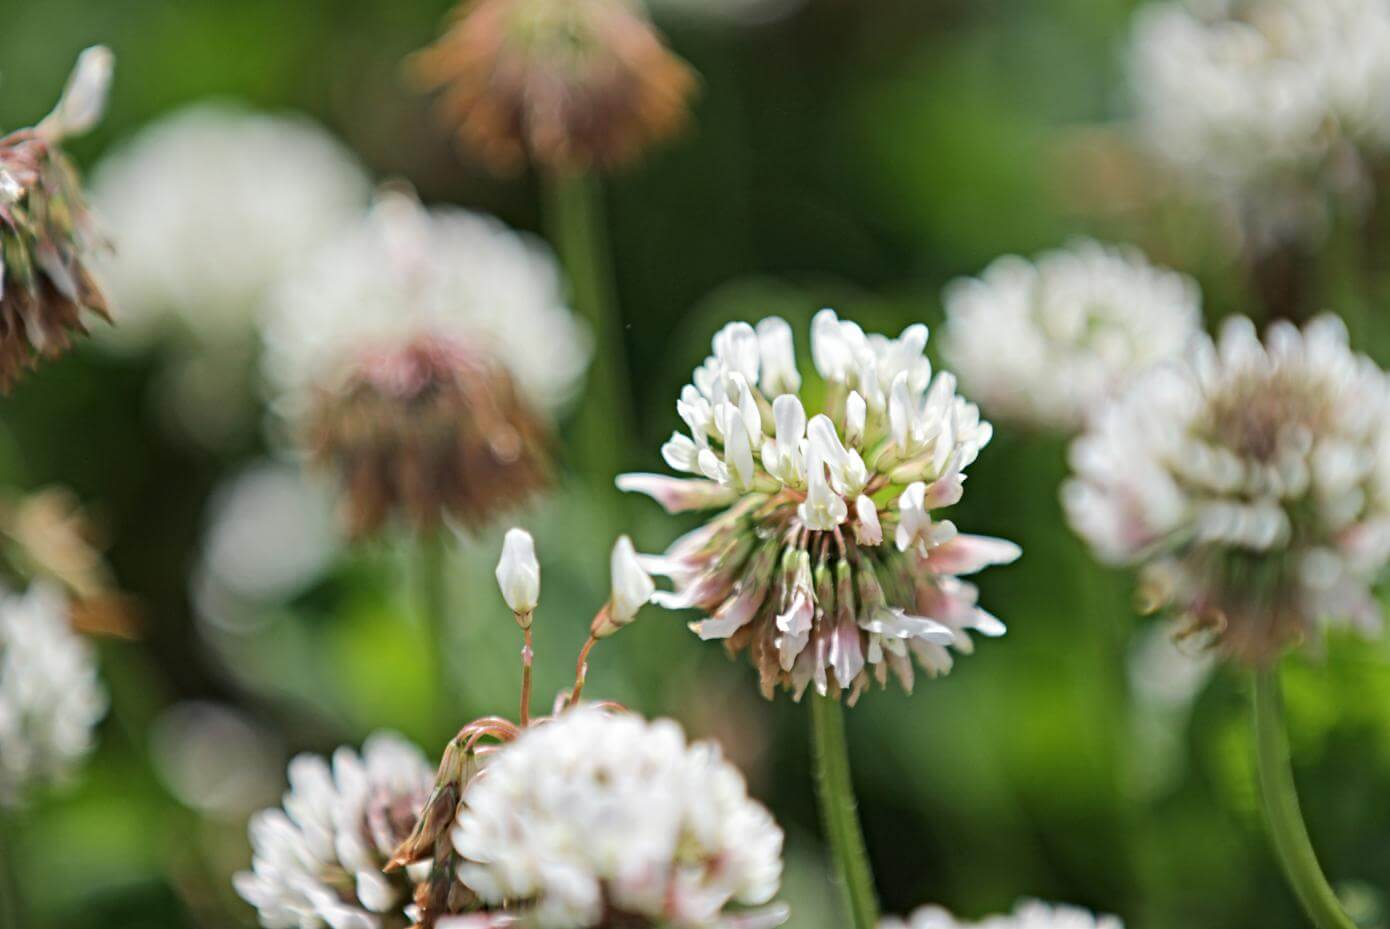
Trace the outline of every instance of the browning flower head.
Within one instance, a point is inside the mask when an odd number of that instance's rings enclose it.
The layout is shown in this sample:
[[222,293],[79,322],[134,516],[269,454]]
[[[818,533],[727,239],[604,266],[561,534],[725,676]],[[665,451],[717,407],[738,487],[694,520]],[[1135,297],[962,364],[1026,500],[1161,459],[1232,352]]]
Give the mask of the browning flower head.
[[1063,490],[1070,523],[1105,560],[1139,565],[1144,606],[1174,612],[1187,632],[1206,632],[1219,652],[1257,666],[1274,660],[1289,646],[1314,638],[1325,621],[1345,620],[1362,627],[1377,627],[1382,614],[1370,590],[1390,559],[1390,381],[1372,361],[1349,350],[1344,324],[1327,315],[1299,330],[1285,322],[1271,326],[1262,345],[1250,320],[1238,316],[1227,323],[1218,342],[1199,335],[1183,358],[1151,371],[1109,405],[1072,448],[1074,479]]
[[308,423],[308,449],[315,464],[336,474],[344,490],[349,531],[355,538],[377,532],[393,514],[399,514],[417,530],[432,531],[446,515],[470,528],[485,526],[498,514],[523,502],[546,484],[547,428],[518,393],[506,369],[486,358],[474,355],[457,343],[425,337],[399,348],[365,355],[340,389],[322,389]]
[[74,335],[86,334],[84,311],[110,321],[107,303],[85,265],[92,235],[82,187],[76,171],[59,145],[66,137],[87,131],[100,117],[112,68],[112,55],[106,48],[93,47],[82,54],[56,109],[35,128],[19,130],[0,138],[0,392],[8,392],[25,372],[36,365],[39,358],[57,358],[69,349]]
[[274,292],[266,334],[266,373],[279,393],[276,404],[304,440],[311,458],[341,479],[350,530],[357,535],[375,532],[394,516],[424,530],[450,518],[469,528],[482,526],[544,485],[550,416],[573,392],[589,356],[586,333],[562,303],[557,268],[547,251],[491,220],[454,210],[426,211],[405,194],[385,193],[368,219],[326,246]]
[[779,685],[799,697],[812,683],[821,695],[848,691],[852,702],[873,679],[884,685],[890,672],[910,691],[914,679],[912,656],[933,676],[951,669],[949,646],[969,652],[971,629],[990,636],[1004,633],[1003,624],[976,605],[976,588],[958,577],[1018,557],[1018,547],[1001,540],[959,534],[951,521],[934,519],[933,511],[959,501],[965,470],[992,435],[975,406],[956,394],[952,374],[934,374],[924,354],[926,327],[910,326],[897,340],[869,334],[825,309],[812,322],[812,357],[826,385],[822,411],[807,419],[789,325],[777,318],[727,325],[714,338],[714,351],[682,393],[677,408],[690,434],[676,433],[662,450],[668,465],[700,477],[689,479],[633,474],[619,477],[618,487],[650,494],[671,512],[725,506],[725,511],[648,562],[650,572],[670,577],[676,590],[657,594],[655,602],[673,609],[696,608],[709,617],[691,627],[703,638],[723,638],[732,652],[747,650],[769,698]]
[[448,31],[414,60],[416,73],[429,86],[442,90],[438,108],[462,139],[498,169],[511,169],[528,160],[554,171],[567,172],[620,167],[681,128],[688,116],[687,105],[695,86],[694,72],[668,49],[641,7],[633,0],[463,0]]

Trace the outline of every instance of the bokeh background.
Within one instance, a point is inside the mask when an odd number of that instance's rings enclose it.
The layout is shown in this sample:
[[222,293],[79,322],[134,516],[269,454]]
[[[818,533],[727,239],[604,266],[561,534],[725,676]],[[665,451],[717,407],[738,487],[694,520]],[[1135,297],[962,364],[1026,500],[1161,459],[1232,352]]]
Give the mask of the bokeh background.
[[[625,468],[657,469],[659,444],[675,425],[674,398],[721,322],[779,313],[799,325],[827,305],[875,330],[939,322],[941,285],[1007,252],[1033,253],[1083,233],[1141,243],[1154,258],[1200,278],[1209,323],[1230,312],[1259,313],[1241,270],[1199,213],[1132,178],[1112,139],[1128,111],[1121,56],[1133,5],[1114,0],[809,0],[719,15],[720,0],[658,4],[653,15],[703,80],[689,132],[606,185],[635,428],[603,430]],[[255,924],[227,878],[250,860],[244,824],[250,810],[276,802],[289,755],[356,741],[383,726],[438,744],[435,665],[418,613],[409,540],[390,539],[349,550],[337,544],[321,500],[273,461],[257,424],[204,443],[170,426],[160,350],[114,351],[89,343],[0,402],[0,484],[26,489],[65,484],[97,515],[119,583],[139,602],[138,638],[100,641],[101,668],[114,700],[96,752],[76,785],[43,795],[13,838],[36,929],[225,929]],[[974,468],[956,522],[1021,542],[1025,558],[981,577],[982,599],[1011,629],[914,695],[872,691],[849,716],[856,787],[886,912],[935,901],[969,917],[1008,908],[1020,896],[1065,900],[1121,915],[1136,929],[1281,929],[1303,925],[1258,821],[1243,680],[1173,651],[1160,627],[1136,617],[1126,576],[1097,567],[1064,525],[1056,491],[1065,471],[1065,441],[1004,425]],[[312,115],[356,151],[378,179],[406,178],[427,202],[454,202],[539,232],[538,184],[528,175],[497,179],[455,148],[402,76],[401,59],[437,34],[448,0],[4,0],[0,13],[0,126],[23,126],[43,114],[80,48],[102,41],[118,53],[109,117],[72,148],[83,165],[167,110],[208,97]],[[787,889],[795,927],[843,926],[827,881],[811,791],[805,707],[758,698],[751,671],[656,609],[597,654],[590,689],[721,740],[790,835]],[[1310,829],[1329,873],[1347,882],[1368,925],[1385,925],[1390,871],[1390,649],[1333,635],[1324,655],[1294,660],[1286,678],[1295,764]],[[605,492],[609,476],[568,472],[554,495],[516,518],[538,537],[545,583],[537,627],[539,694],[565,686],[590,616],[606,595],[606,548],[619,530],[655,551],[684,529],[650,503]],[[519,677],[516,630],[490,579],[500,535],[463,538],[449,569],[453,644],[445,659],[460,719],[513,708]],[[1375,298],[1374,253],[1363,275],[1321,274],[1306,301],[1341,311],[1359,348],[1390,362],[1390,323]],[[302,554],[275,596],[229,605],[207,594],[209,571],[256,579]]]

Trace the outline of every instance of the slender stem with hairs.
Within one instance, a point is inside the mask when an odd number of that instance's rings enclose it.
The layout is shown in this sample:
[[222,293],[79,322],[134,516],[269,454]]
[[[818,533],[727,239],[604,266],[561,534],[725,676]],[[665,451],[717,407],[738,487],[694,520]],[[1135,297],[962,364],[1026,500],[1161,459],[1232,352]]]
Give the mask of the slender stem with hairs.
[[878,904],[851,779],[842,708],[838,699],[811,694],[810,698],[817,791],[824,828],[839,880],[845,894],[854,929],[874,929],[878,920]]
[[1310,921],[1318,929],[1355,929],[1355,925],[1343,908],[1323,873],[1315,855],[1301,812],[1293,778],[1277,666],[1254,671],[1252,708],[1262,806],[1271,839],[1288,880]]
[[594,476],[607,491],[622,463],[619,455],[621,437],[630,435],[631,416],[627,391],[627,374],[622,333],[622,319],[614,297],[602,199],[602,189],[597,176],[585,173],[550,175],[545,178],[546,219],[552,239],[568,277],[573,308],[590,324],[595,338],[595,361],[590,370],[588,391],[576,416],[576,447],[582,472]]
[[598,640],[595,636],[590,635],[582,647],[578,657],[576,671],[576,680],[567,705],[573,706],[577,704],[580,698],[587,679],[589,654]]
[[520,724],[523,729],[529,725],[532,688],[533,662],[533,635],[531,627],[527,626],[524,630],[524,643],[522,651],[522,663],[523,661],[520,713]]

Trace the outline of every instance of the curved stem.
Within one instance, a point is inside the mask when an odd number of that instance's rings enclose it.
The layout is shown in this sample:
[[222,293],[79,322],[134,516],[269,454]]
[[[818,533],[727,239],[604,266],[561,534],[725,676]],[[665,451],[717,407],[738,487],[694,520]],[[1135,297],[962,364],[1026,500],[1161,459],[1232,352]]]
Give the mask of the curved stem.
[[1258,669],[1254,672],[1252,710],[1263,811],[1272,841],[1289,882],[1313,925],[1321,929],[1355,929],[1355,924],[1345,912],[1319,866],[1301,812],[1292,773],[1290,754],[1285,728],[1277,667]]
[[626,391],[627,372],[622,337],[622,320],[614,298],[603,212],[602,189],[596,176],[584,173],[547,176],[544,180],[546,221],[554,244],[569,279],[571,298],[575,310],[591,325],[595,338],[595,360],[590,370],[588,392],[576,414],[576,445],[582,469],[596,480],[605,493],[612,492],[612,481],[620,466],[620,447],[615,438],[629,435],[631,419]]
[[839,878],[845,893],[854,929],[874,929],[878,919],[878,904],[852,785],[841,703],[834,698],[812,694],[810,698],[813,730],[813,750],[816,768],[816,785],[823,824]]

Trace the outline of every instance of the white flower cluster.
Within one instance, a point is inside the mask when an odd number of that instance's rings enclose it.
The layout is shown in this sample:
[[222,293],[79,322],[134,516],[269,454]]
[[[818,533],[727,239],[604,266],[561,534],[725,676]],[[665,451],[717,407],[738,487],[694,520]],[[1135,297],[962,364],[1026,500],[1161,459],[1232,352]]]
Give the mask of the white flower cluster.
[[681,393],[676,407],[690,434],[675,433],[661,451],[671,468],[699,476],[688,480],[640,473],[620,476],[618,487],[651,495],[671,512],[725,506],[730,508],[647,564],[650,572],[671,578],[676,590],[657,593],[653,602],[672,609],[698,608],[710,617],[694,628],[704,638],[726,638],[734,652],[747,647],[769,697],[778,684],[799,697],[812,683],[821,694],[846,690],[854,700],[872,680],[885,685],[890,670],[908,690],[912,689],[912,654],[932,675],[946,672],[953,663],[947,646],[970,651],[969,629],[999,636],[1004,625],[976,605],[976,589],[956,576],[1018,558],[1018,547],[1000,540],[959,534],[951,521],[934,519],[932,511],[960,500],[964,473],[993,434],[975,406],[959,396],[951,373],[934,374],[924,354],[927,327],[911,325],[896,340],[864,331],[824,309],[812,321],[812,359],[826,386],[821,411],[809,417],[797,392],[801,386],[790,326],[779,318],[727,325],[714,337],[713,352]]
[[712,743],[688,744],[676,724],[582,706],[532,728],[496,754],[465,791],[452,839],[463,862],[458,877],[487,904],[516,906],[523,924],[541,929],[576,929],[607,924],[604,915],[621,914],[675,927],[772,926],[786,918],[784,906],[744,912],[730,905],[762,907],[775,896],[781,880],[783,834],[764,807],[748,798],[743,778]]
[[399,916],[383,921],[383,914],[403,914],[410,904],[408,878],[383,875],[382,868],[402,839],[410,833],[432,788],[435,772],[417,748],[394,734],[378,733],[367,740],[360,755],[347,747],[336,750],[330,763],[320,756],[300,755],[289,764],[289,789],[280,808],[264,810],[252,817],[249,830],[254,856],[252,870],[235,875],[236,891],[258,910],[261,923],[267,929],[379,929],[400,924]]
[[880,929],[1123,929],[1123,923],[1115,916],[1098,916],[1084,909],[1072,906],[1050,904],[1037,901],[1022,901],[1011,914],[991,916],[977,922],[967,922],[958,919],[946,910],[935,906],[924,906],[914,911],[907,919],[889,918],[880,922]]
[[1071,454],[1076,477],[1063,490],[1070,523],[1106,561],[1144,563],[1146,592],[1154,606],[1173,605],[1190,623],[1216,631],[1229,652],[1256,660],[1314,632],[1317,621],[1345,618],[1366,626],[1377,624],[1381,612],[1369,589],[1390,558],[1390,381],[1372,361],[1351,351],[1343,323],[1325,315],[1300,330],[1285,322],[1272,324],[1262,345],[1249,319],[1230,318],[1216,343],[1200,336],[1181,360],[1151,370],[1095,419],[1089,432],[1076,441]]
[[97,678],[95,657],[89,645],[70,628],[68,600],[51,587],[35,585],[23,595],[4,595],[0,602],[0,808],[20,805],[28,788],[59,781],[70,775],[92,748],[94,728],[106,712],[107,698]]
[[266,330],[266,374],[289,411],[303,410],[315,389],[335,389],[362,364],[424,336],[459,344],[503,365],[525,397],[541,410],[553,411],[574,393],[588,363],[590,338],[564,302],[562,280],[554,257],[541,242],[512,232],[495,219],[448,207],[425,211],[408,194],[383,193],[369,216],[333,238],[274,290]]
[[990,415],[1050,429],[1069,431],[1081,426],[1094,406],[1150,365],[1178,354],[1201,325],[1200,294],[1195,282],[1186,276],[1151,265],[1138,250],[1082,240],[1029,261],[1015,255],[998,258],[979,277],[956,280],[945,289],[946,329],[944,354],[970,394]]
[[1130,51],[1130,79],[1137,99],[1142,132],[1153,149],[1185,175],[1237,208],[1255,235],[1268,241],[1304,232],[1309,223],[1321,221],[1325,193],[1359,194],[1364,181],[1362,155],[1384,153],[1390,146],[1390,7],[1381,0],[1187,0],[1153,5],[1139,12]]
[[95,171],[92,188],[95,211],[116,242],[101,271],[121,315],[112,338],[137,345],[176,331],[209,344],[251,336],[268,287],[285,272],[301,264],[309,250],[361,213],[368,199],[369,181],[353,155],[324,130],[303,117],[262,114],[229,104],[196,104],[158,120],[107,156]]

